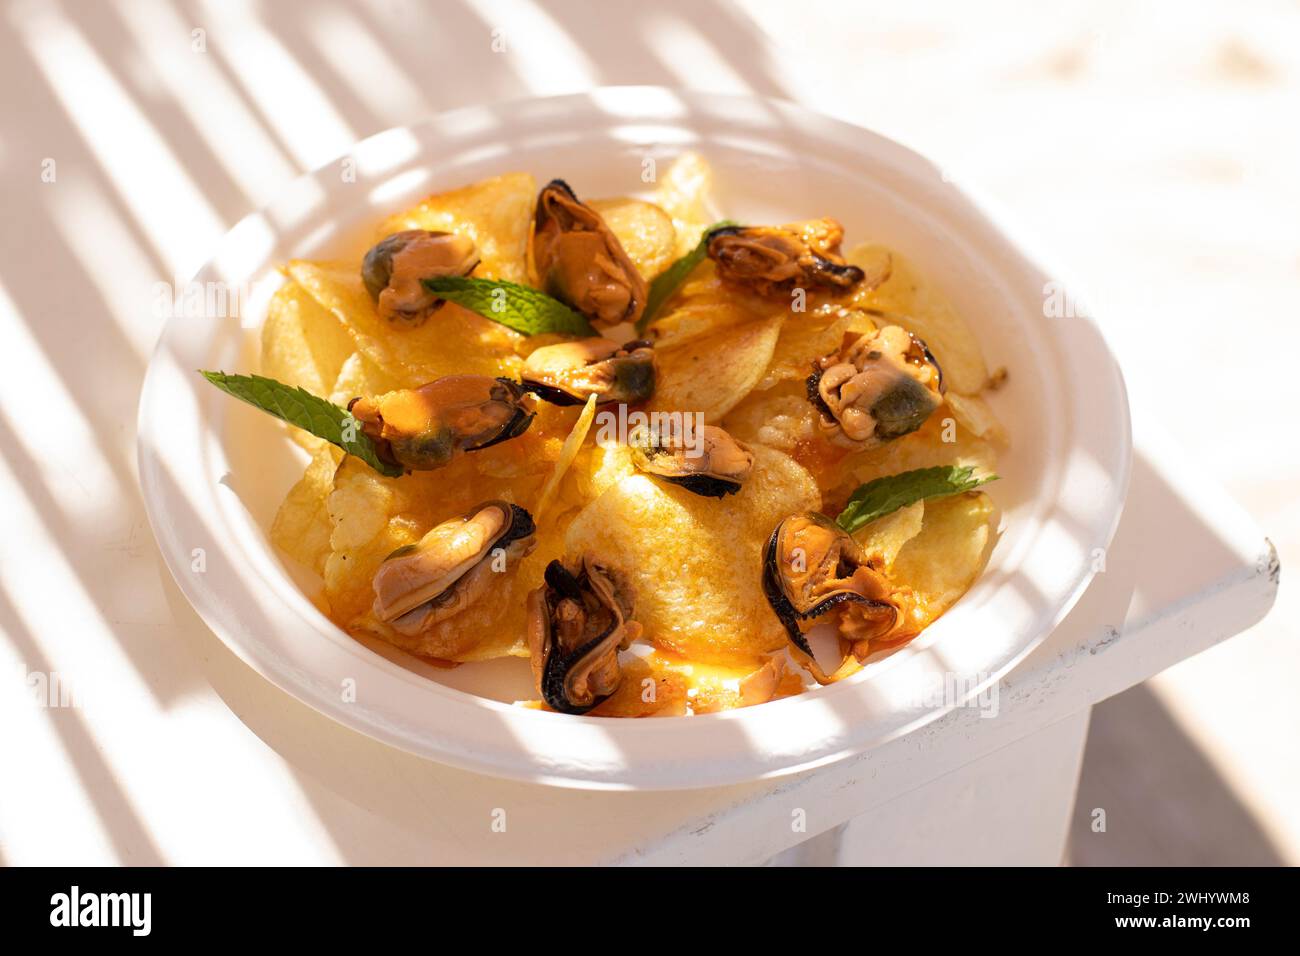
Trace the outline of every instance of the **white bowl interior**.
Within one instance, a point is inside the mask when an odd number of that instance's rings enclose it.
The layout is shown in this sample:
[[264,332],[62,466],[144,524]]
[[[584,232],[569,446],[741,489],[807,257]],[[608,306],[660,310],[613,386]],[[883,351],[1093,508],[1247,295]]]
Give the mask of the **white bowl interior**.
[[[153,364],[141,411],[141,462],[152,518],[177,580],[222,638],[268,677],[334,716],[382,739],[441,759],[515,776],[601,786],[692,786],[787,772],[877,743],[944,712],[926,691],[938,676],[959,674],[973,691],[1006,670],[1047,634],[1088,582],[1094,550],[1106,546],[1118,520],[1129,462],[1127,408],[1119,375],[1099,334],[1087,319],[1044,319],[1044,273],[933,165],[887,140],[789,107],[751,99],[695,96],[637,87],[447,114],[420,126],[390,131],[357,145],[355,183],[331,166],[299,181],[270,209],[240,224],[199,278],[249,284],[241,320],[213,315],[168,327]],[[292,257],[359,256],[357,234],[374,220],[427,194],[514,169],[567,180],[585,197],[643,193],[642,162],[653,157],[661,170],[683,149],[702,151],[715,169],[717,210],[732,219],[768,223],[832,214],[846,226],[848,241],[879,240],[903,252],[948,295],[979,336],[991,368],[1006,366],[1010,378],[991,400],[1013,438],[990,492],[1003,510],[1003,530],[984,575],[958,605],[912,644],[833,687],[747,711],[654,722],[604,721],[525,711],[495,703],[531,696],[526,662],[513,659],[444,672],[380,646],[363,649],[332,626],[301,594],[317,583],[271,549],[265,530],[305,460],[276,422],[217,393],[190,371],[195,368],[256,369],[257,325],[281,263]],[[400,681],[405,702],[375,709],[337,706],[332,684],[340,672],[311,651],[330,643],[345,669]],[[429,726],[452,701],[462,718],[510,728],[505,745],[485,755],[468,738],[453,745]],[[185,573],[184,526],[241,565],[223,585]],[[188,413],[194,441],[162,440]],[[256,628],[290,626],[270,640]],[[557,727],[583,730],[562,742]]]

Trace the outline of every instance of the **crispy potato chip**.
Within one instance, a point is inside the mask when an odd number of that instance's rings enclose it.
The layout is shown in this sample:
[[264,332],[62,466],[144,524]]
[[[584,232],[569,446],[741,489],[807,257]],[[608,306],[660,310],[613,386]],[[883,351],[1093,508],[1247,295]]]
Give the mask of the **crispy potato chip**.
[[[983,389],[989,375],[979,343],[969,327],[938,288],[920,277],[906,259],[893,250],[885,250],[892,256],[892,272],[889,278],[875,289],[854,297],[854,306],[883,311],[885,322],[896,322],[923,339],[934,354],[943,371],[947,388],[963,394],[976,395]],[[864,244],[851,251],[847,257],[848,261],[866,268],[878,263],[884,247],[877,244]]]
[[[718,297],[706,298],[688,298],[680,293],[668,299],[673,304],[668,312],[655,320],[650,327],[650,334],[657,347],[679,347],[694,339],[715,333],[725,328],[745,324],[773,310],[756,310],[739,301],[721,301]],[[709,268],[705,263],[700,269]]]
[[398,381],[390,376],[359,352],[354,352],[342,365],[328,397],[332,403],[345,407],[354,397],[380,395],[400,387]]
[[396,479],[385,478],[354,457],[346,457],[337,469],[328,505],[331,521],[331,547],[336,554],[356,550],[368,544],[383,531],[384,527],[404,502]]
[[898,582],[912,587],[922,602],[928,619],[932,621],[952,606],[969,588],[983,569],[988,553],[995,509],[989,496],[982,492],[969,492],[957,496],[929,500],[926,504],[921,532],[901,547],[893,566],[893,577]]
[[999,444],[1005,444],[1007,440],[1005,429],[985,400],[978,396],[963,395],[951,391],[946,397],[947,404],[958,424],[977,437],[986,438]]
[[662,177],[654,200],[671,218],[675,228],[677,246],[674,258],[685,255],[697,245],[705,229],[719,219],[712,205],[712,172],[708,163],[698,153],[688,152],[677,157]]
[[399,517],[404,502],[395,480],[382,477],[356,458],[345,456],[336,473],[333,488],[326,501],[331,526],[330,553],[325,562],[323,574],[325,592],[334,620],[348,629],[366,613],[373,598],[369,580],[380,562],[395,549],[418,540],[422,532],[416,520]]
[[626,445],[617,443],[603,443],[598,431],[595,444],[581,449],[566,477],[561,493],[565,501],[571,504],[581,506],[592,500],[623,478],[636,472],[630,450]]
[[326,503],[331,490],[336,469],[343,456],[342,451],[326,442],[308,464],[302,478],[292,487],[279,508],[271,526],[270,537],[274,544],[296,561],[318,573],[322,572],[329,552],[332,527]]
[[676,258],[676,234],[672,219],[663,209],[652,203],[630,198],[592,200],[588,205],[601,215],[641,275],[649,280],[665,270]]
[[354,350],[351,338],[336,318],[297,283],[290,281],[281,286],[271,298],[261,332],[261,373],[286,384],[303,388],[317,396],[327,397],[343,363]]
[[412,229],[453,232],[469,237],[477,244],[481,258],[480,264],[474,273],[475,277],[503,279],[518,283],[527,282],[526,258],[533,211],[538,189],[535,179],[527,173],[512,173],[484,180],[461,188],[430,196],[415,206],[384,220],[376,231],[375,241],[397,232]]
[[764,543],[778,522],[791,513],[820,507],[820,496],[811,476],[788,456],[760,446],[753,448],[755,462],[752,474],[738,493],[724,499],[705,498],[643,474],[627,475],[574,517],[565,539],[565,553],[572,558],[585,553],[625,576],[634,594],[635,617],[654,643],[696,660],[739,664],[784,646],[785,634],[763,595],[761,584],[761,560]]
[[853,253],[859,257],[851,261],[863,270],[864,276],[854,291],[863,293],[878,287],[890,278],[893,273],[895,253],[883,246],[862,245],[856,248]]
[[852,536],[868,556],[880,559],[886,570],[892,568],[900,549],[922,531],[925,508],[925,501],[919,501],[882,517],[858,529]]
[[416,387],[439,377],[456,373],[515,376],[521,363],[514,350],[520,334],[449,302],[422,324],[413,328],[398,329],[378,317],[374,304],[362,282],[357,264],[295,260],[287,266],[289,274],[336,316],[350,334],[357,349],[402,387]]
[[[342,364],[354,348],[351,338],[335,317],[294,281],[287,281],[272,297],[260,333],[261,344],[260,373],[293,386],[301,387],[315,395],[327,397]],[[286,429],[292,440],[314,455],[328,443],[306,431],[286,425]]]
[[713,261],[705,259],[692,271],[687,279],[669,298],[651,325],[651,334],[659,345],[680,345],[693,338],[709,334],[728,326],[746,323],[757,317],[783,311],[781,303],[774,303],[740,288],[726,284],[718,277]]
[[651,410],[693,412],[702,412],[707,422],[715,422],[724,416],[752,390],[768,366],[784,320],[784,313],[776,312],[739,324],[729,325],[716,331],[678,343],[668,342],[655,348],[658,370],[658,385],[649,406]]
[[546,512],[562,481],[577,455],[589,431],[596,409],[597,395],[593,393],[588,399],[570,433],[564,440],[552,472],[543,488],[536,508],[535,517],[539,518]]

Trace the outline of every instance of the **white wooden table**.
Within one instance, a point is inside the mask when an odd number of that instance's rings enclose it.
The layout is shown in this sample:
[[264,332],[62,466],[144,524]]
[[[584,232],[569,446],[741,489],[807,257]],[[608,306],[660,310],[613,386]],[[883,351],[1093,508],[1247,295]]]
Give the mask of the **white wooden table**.
[[[996,719],[965,708],[859,758],[777,781],[706,791],[646,794],[577,792],[499,781],[425,762],[373,742],[316,714],[253,674],[219,643],[184,602],[160,564],[135,491],[133,426],[138,383],[160,320],[150,312],[150,288],[160,279],[185,278],[222,230],[299,170],[331,160],[361,136],[452,105],[620,82],[681,84],[789,97],[826,107],[953,160],[1026,210],[1078,211],[1058,233],[1078,236],[1076,255],[1111,248],[1117,211],[1147,216],[1140,240],[1165,213],[1118,196],[1106,207],[1091,193],[1059,188],[1098,156],[1071,144],[1106,138],[1059,108],[1073,61],[1041,58],[1077,40],[1103,65],[1128,62],[1126,39],[1046,11],[1006,10],[1016,29],[967,43],[986,11],[957,5],[926,15],[891,6],[845,20],[840,5],[764,7],[768,32],[822,52],[777,56],[743,15],[685,0],[587,13],[570,4],[409,5],[381,0],[334,3],[319,18],[302,19],[290,4],[148,3],[13,4],[0,19],[0,79],[21,95],[5,104],[0,135],[0,188],[7,221],[0,250],[0,502],[0,863],[465,863],[1058,862],[1091,705],[1249,626],[1268,610],[1277,588],[1277,561],[1256,525],[1161,438],[1144,410],[1184,402],[1178,395],[1133,398],[1138,453],[1129,504],[1103,573],[1052,637],[999,685]],[[1106,67],[1091,94],[1096,118],[1140,108]],[[1161,156],[1175,145],[1141,113],[1115,162],[1130,163],[1140,145]],[[1135,348],[1146,364],[1129,371],[1130,386],[1153,379],[1181,353]],[[1132,36],[1133,62],[1146,67],[1168,24],[1154,21]],[[1203,107],[1242,112],[1228,99],[1198,101],[1189,131],[1205,129]],[[1097,190],[1129,182],[1129,165],[1092,176]],[[1130,327],[1158,340],[1166,327],[1143,321]],[[507,52],[495,49],[496,27],[506,30]],[[1199,35],[1219,35],[1204,16]]]

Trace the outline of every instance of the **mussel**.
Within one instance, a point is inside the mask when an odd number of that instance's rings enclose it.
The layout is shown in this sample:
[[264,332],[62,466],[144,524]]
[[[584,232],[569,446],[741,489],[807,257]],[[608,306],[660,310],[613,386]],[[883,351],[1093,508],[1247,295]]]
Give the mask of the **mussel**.
[[719,498],[738,492],[751,471],[754,459],[748,448],[718,426],[706,425],[692,431],[689,436],[679,429],[664,433],[648,429],[640,430],[629,438],[634,464],[641,470],[678,485],[698,495]]
[[597,212],[579,200],[564,180],[555,179],[546,185],[538,195],[531,250],[535,271],[544,291],[586,316],[595,325],[606,327],[625,322],[635,323],[645,309],[647,285],[615,235]]
[[[811,512],[789,516],[771,533],[763,557],[763,586],[766,597],[788,634],[792,655],[819,683],[826,684],[852,673],[873,650],[873,642],[898,643],[916,632],[913,612],[915,602],[910,589],[894,585],[882,569],[874,567],[852,537],[823,514]],[[828,675],[817,662],[805,635],[805,629],[827,614],[835,614],[842,654],[841,666]]]
[[557,711],[572,714],[584,714],[618,689],[622,676],[617,653],[641,635],[640,625],[630,619],[632,611],[629,595],[617,585],[611,573],[585,556],[569,565],[554,559],[544,571],[544,584],[528,595],[528,615],[527,635],[535,683],[546,704]]
[[834,219],[825,218],[781,226],[734,226],[718,228],[709,234],[706,253],[716,264],[718,275],[724,280],[749,287],[761,295],[789,295],[794,288],[821,288],[844,291],[856,286],[866,276],[861,268],[846,263],[840,253],[844,228]]
[[822,433],[835,444],[855,450],[874,447],[917,430],[942,403],[945,386],[939,365],[924,342],[898,325],[889,325],[869,334],[847,334],[839,350],[814,362],[814,372],[807,380],[807,397],[821,412]]
[[584,404],[590,394],[597,394],[597,404],[617,402],[634,403],[649,399],[654,391],[656,376],[653,346],[648,341],[638,340],[621,345],[609,339],[595,337],[541,347],[533,351],[525,361],[521,374],[523,387],[555,405]]
[[374,443],[381,460],[413,470],[431,470],[445,466],[461,453],[480,450],[515,437],[527,430],[534,416],[526,392],[510,379],[470,375],[446,376],[414,389],[400,389],[372,398],[354,398],[347,407]]
[[371,248],[363,259],[362,281],[376,304],[379,316],[388,321],[409,326],[418,326],[445,303],[425,288],[421,280],[454,276],[468,276],[481,261],[474,240],[453,233],[421,230],[408,230],[389,235]]
[[436,525],[415,544],[399,549],[387,557],[376,572],[372,582],[374,593],[373,615],[403,635],[415,637],[442,621],[452,617],[482,598],[491,586],[494,576],[531,551],[535,541],[535,524],[527,509],[497,499],[483,502],[465,514]]

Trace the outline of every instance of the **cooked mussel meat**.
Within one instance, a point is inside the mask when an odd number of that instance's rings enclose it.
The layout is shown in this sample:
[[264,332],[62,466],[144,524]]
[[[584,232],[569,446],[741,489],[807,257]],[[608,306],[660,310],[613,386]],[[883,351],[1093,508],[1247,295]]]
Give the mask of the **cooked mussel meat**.
[[845,262],[840,252],[844,228],[834,219],[825,218],[781,226],[732,226],[719,228],[710,233],[706,253],[716,264],[718,275],[724,280],[746,286],[763,295],[789,295],[794,288],[823,288],[842,291],[850,289],[864,278],[863,269]]
[[354,398],[347,406],[374,444],[381,460],[413,470],[429,470],[444,467],[461,453],[480,450],[515,437],[527,430],[534,416],[528,404],[533,401],[519,385],[509,379],[470,375],[455,375],[441,378],[414,389],[399,389],[379,396]]
[[754,459],[749,449],[719,426],[706,425],[695,429],[641,429],[628,438],[634,463],[640,470],[680,486],[698,495],[719,498],[738,492],[752,470]]
[[421,324],[445,302],[426,289],[421,280],[455,276],[468,276],[480,262],[479,252],[473,240],[455,233],[420,230],[408,230],[389,235],[371,248],[363,259],[362,281],[376,305],[379,316],[387,321],[410,326]]
[[494,576],[505,571],[532,549],[535,541],[535,526],[531,514],[523,508],[497,499],[483,502],[465,514],[436,525],[415,544],[397,550],[381,564],[372,581],[375,597],[372,609],[375,617],[400,633],[412,637],[457,614],[483,597],[493,584]]
[[531,250],[535,272],[544,291],[567,304],[599,326],[610,326],[639,320],[645,306],[647,285],[615,235],[598,212],[581,202],[564,180],[555,179],[545,186],[538,195]]
[[808,399],[820,410],[823,434],[836,445],[856,449],[872,447],[913,432],[942,404],[945,389],[941,370],[925,343],[898,325],[890,325],[865,335],[847,334],[839,350],[818,360],[807,382]]
[[597,394],[597,404],[617,402],[634,403],[649,399],[654,391],[656,375],[653,348],[649,342],[641,340],[620,344],[609,339],[593,337],[541,347],[533,351],[525,361],[521,375],[523,386],[547,401],[559,405],[584,404],[591,394]]
[[[851,673],[873,651],[872,642],[897,643],[914,631],[913,616],[914,599],[909,589],[894,585],[882,569],[874,566],[849,534],[824,515],[810,512],[791,516],[782,521],[770,536],[763,557],[763,586],[766,597],[787,632],[793,657],[822,685]],[[829,675],[817,663],[804,631],[825,616],[834,614],[843,658],[839,667]]]
[[570,565],[554,559],[544,571],[544,584],[529,594],[527,634],[535,683],[546,704],[561,713],[584,714],[618,689],[622,676],[617,653],[641,635],[640,625],[630,619],[632,611],[629,595],[616,582],[611,572],[584,556]]

